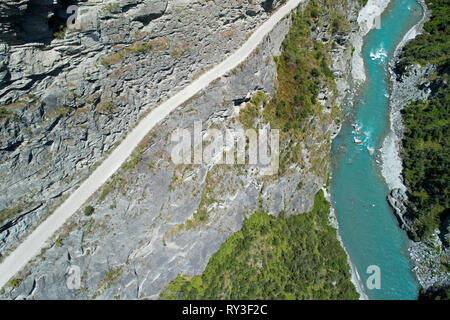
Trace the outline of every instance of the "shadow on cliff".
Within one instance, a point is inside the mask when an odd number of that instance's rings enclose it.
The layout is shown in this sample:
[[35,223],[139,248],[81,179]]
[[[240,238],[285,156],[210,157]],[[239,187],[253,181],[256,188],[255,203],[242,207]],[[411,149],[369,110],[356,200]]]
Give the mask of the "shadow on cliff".
[[71,16],[67,12],[67,8],[71,5],[75,5],[79,2],[75,0],[60,0],[55,4],[53,0],[29,0],[24,6],[20,7],[15,6],[7,7],[3,7],[7,14],[2,14],[2,18],[0,18],[0,24],[2,27],[2,31],[0,34],[0,41],[5,42],[10,45],[21,45],[29,43],[41,43],[48,44],[66,27],[67,19]]

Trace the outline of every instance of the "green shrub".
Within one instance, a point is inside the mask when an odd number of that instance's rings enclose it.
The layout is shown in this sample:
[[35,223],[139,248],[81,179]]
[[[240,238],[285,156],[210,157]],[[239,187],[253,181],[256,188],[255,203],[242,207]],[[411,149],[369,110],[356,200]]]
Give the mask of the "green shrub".
[[316,196],[314,208],[310,213],[277,218],[261,211],[255,212],[249,219],[245,220],[243,227],[225,242],[220,249],[210,260],[203,274],[191,278],[181,275],[171,282],[161,295],[161,299],[357,299],[358,295],[350,280],[350,274],[345,253],[337,239],[336,230],[329,225],[328,218],[330,208],[321,190]]
[[93,206],[89,205],[86,208],[85,206],[84,213],[87,216],[91,216],[94,212],[95,210]]
[[11,280],[9,283],[10,285],[14,290],[18,288],[22,282],[22,279],[14,278],[16,279]]
[[430,77],[434,90],[426,101],[413,102],[402,110],[402,114],[405,131],[402,143],[403,147],[403,153],[404,179],[409,191],[408,216],[413,223],[414,230],[411,236],[416,239],[427,239],[436,229],[441,227],[449,214],[450,166],[449,154],[450,132],[450,96],[448,88],[448,77],[450,49],[450,33],[448,21],[449,2],[444,0],[426,1],[433,14],[431,18],[424,27],[427,32],[417,37],[408,43],[402,53],[400,65],[404,67],[412,63],[419,63],[423,65],[430,63],[437,65],[437,72]]

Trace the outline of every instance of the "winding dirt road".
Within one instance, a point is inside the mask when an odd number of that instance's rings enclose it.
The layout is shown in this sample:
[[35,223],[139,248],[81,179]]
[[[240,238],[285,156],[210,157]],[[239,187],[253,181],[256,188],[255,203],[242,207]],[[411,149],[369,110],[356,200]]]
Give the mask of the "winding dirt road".
[[281,7],[266,21],[261,25],[241,47],[225,60],[201,76],[175,95],[154,109],[144,118],[138,124],[103,162],[70,196],[61,206],[35,229],[0,265],[0,288],[6,285],[9,280],[25,267],[28,262],[40,253],[46,242],[72,216],[127,160],[138,145],[151,129],[174,110],[200,91],[208,86],[211,82],[232,70],[244,61],[254,51],[264,38],[275,26],[281,20],[300,4],[304,0],[289,0]]

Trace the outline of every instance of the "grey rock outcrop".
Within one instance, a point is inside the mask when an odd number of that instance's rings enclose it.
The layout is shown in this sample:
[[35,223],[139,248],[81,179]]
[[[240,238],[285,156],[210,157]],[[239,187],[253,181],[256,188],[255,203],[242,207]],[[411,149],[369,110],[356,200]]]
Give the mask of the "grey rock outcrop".
[[[323,181],[315,181],[316,177],[311,174],[305,178],[304,194],[294,190],[301,176],[299,171],[292,177],[296,181],[280,183],[281,191],[263,183],[258,178],[258,170],[248,168],[243,171],[226,167],[204,165],[179,168],[170,161],[171,142],[170,135],[177,127],[192,129],[194,121],[203,120],[206,126],[231,125],[238,114],[239,104],[235,106],[235,101],[246,101],[256,90],[273,93],[276,76],[276,69],[272,56],[279,47],[289,27],[289,20],[285,19],[272,33],[258,54],[253,55],[242,67],[220,79],[194,99],[165,119],[149,137],[143,151],[141,160],[131,167],[121,169],[107,185],[113,186],[100,191],[92,202],[95,212],[92,218],[79,214],[69,221],[58,245],[52,244],[32,265],[31,272],[11,294],[10,298],[40,299],[45,298],[115,298],[157,298],[163,287],[179,273],[197,274],[205,268],[210,257],[230,235],[241,227],[247,211],[254,210],[259,198],[264,197],[265,207],[274,212],[279,212],[286,203],[275,201],[280,194],[298,194],[303,198],[289,201],[298,210],[309,210],[312,204],[309,195],[315,193]],[[199,209],[202,198],[211,196],[218,199],[214,204],[206,207],[209,217],[205,223],[188,228],[179,228],[187,223]],[[82,289],[72,291],[66,286],[67,270],[72,264],[78,266],[82,273]],[[205,186],[211,178],[215,182],[208,196]],[[36,285],[31,290],[28,284],[32,277]]]
[[392,208],[401,228],[408,232],[412,230],[411,224],[406,215],[407,209],[405,204],[407,200],[407,195],[403,190],[399,189],[393,189],[387,197],[388,202]]
[[[33,5],[33,12],[47,11],[47,16],[67,17],[66,6],[59,2],[40,2],[38,11],[34,10],[35,0],[23,1],[8,1],[0,10],[6,37],[0,45],[0,132],[1,139],[0,154],[0,220],[4,210],[16,212],[14,216],[2,221],[1,226],[11,226],[0,233],[0,255],[5,255],[29,229],[35,225],[87,175],[91,167],[105,156],[145,112],[179,90],[210,66],[222,60],[240,45],[247,37],[282,1],[267,2],[263,1],[244,2],[238,1],[223,2],[203,1],[78,1],[78,17],[73,28],[57,31],[55,39],[50,28],[51,41],[23,39],[10,22],[20,16],[30,19],[27,15]],[[43,203],[36,210],[23,215],[24,209],[36,203]],[[30,34],[40,33],[37,26]]]

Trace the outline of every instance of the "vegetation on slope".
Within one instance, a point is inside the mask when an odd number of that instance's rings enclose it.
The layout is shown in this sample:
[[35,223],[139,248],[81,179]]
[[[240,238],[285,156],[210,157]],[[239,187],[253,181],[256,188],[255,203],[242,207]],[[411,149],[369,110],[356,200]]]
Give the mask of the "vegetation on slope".
[[[314,199],[314,207],[311,212],[287,217],[283,212],[278,218],[259,210],[245,220],[242,229],[230,237],[210,260],[204,272],[200,275],[191,278],[181,274],[173,280],[161,295],[161,299],[357,299],[358,295],[350,279],[350,274],[346,255],[337,238],[336,230],[329,224],[330,207],[320,190]],[[269,122],[272,128],[280,128],[280,166],[279,175],[284,175],[292,163],[302,166],[301,146],[298,142],[304,140],[323,122],[329,124],[336,116],[336,107],[331,114],[322,112],[322,107],[317,99],[320,88],[326,87],[334,89],[333,75],[328,66],[327,46],[310,38],[310,32],[321,25],[321,19],[331,20],[333,32],[348,27],[344,18],[335,11],[335,5],[343,5],[334,1],[311,1],[303,11],[299,10],[293,14],[293,24],[282,45],[282,55],[276,58],[279,84],[276,95],[269,102],[264,95],[256,95],[242,112],[239,119],[246,128],[255,126],[255,119],[261,116],[263,122]],[[327,159],[322,156],[327,152],[318,151],[309,153],[313,167],[310,171],[318,175],[327,175]],[[324,150],[329,150],[329,137],[316,138],[322,142]],[[261,115],[258,109],[264,107]]]
[[[328,14],[333,21],[346,21],[335,9],[333,1],[327,1],[320,4],[316,1],[312,1],[303,11],[299,10],[293,14],[293,24],[282,44],[282,55],[276,57],[279,87],[274,97],[263,110],[263,121],[270,123],[272,128],[277,128],[281,130],[280,137],[280,167],[279,174],[283,174],[292,163],[302,165],[302,147],[299,141],[305,141],[306,137],[312,132],[312,126],[319,127],[321,121],[331,123],[337,116],[335,108],[331,114],[322,114],[322,107],[317,98],[321,87],[335,88],[333,74],[329,68],[330,63],[327,53],[328,47],[320,42],[311,40],[310,33],[315,28],[320,27],[320,17],[324,14]],[[311,161],[317,172],[327,172],[327,168],[322,160],[313,158]],[[344,22],[339,22],[340,29],[346,27]],[[323,137],[322,141],[328,141],[327,137]]]
[[277,218],[259,210],[245,221],[242,229],[231,237],[210,260],[203,274],[192,278],[180,275],[172,282],[161,295],[161,299],[357,299],[358,295],[350,280],[350,274],[345,253],[337,239],[336,230],[329,225],[329,204],[324,197],[323,192],[319,191],[315,198],[315,204],[312,211],[304,214]]
[[422,290],[419,295],[419,300],[450,300],[450,287],[446,286],[448,287],[438,288],[433,287],[426,290]]
[[[427,1],[427,5],[432,11],[432,18],[424,25],[425,33],[408,43],[402,54],[401,61],[401,69],[415,63],[422,65],[433,64],[437,67],[437,72],[430,77],[432,92],[427,100],[412,103],[403,110],[403,120],[405,128],[405,133],[403,141],[403,153],[404,179],[409,191],[408,214],[415,230],[409,235],[415,240],[426,240],[439,227],[445,246],[449,247],[448,238],[448,233],[449,209],[450,159],[449,155],[450,129],[449,111],[450,99],[448,84],[450,45],[450,34],[448,19],[450,12],[450,3],[446,0]],[[427,289],[422,289],[418,299],[436,299],[449,300],[450,287],[440,284]],[[447,273],[450,268],[448,262],[440,261]]]
[[442,227],[445,220],[449,214],[449,185],[450,159],[449,155],[450,131],[449,109],[450,99],[448,88],[449,58],[450,52],[450,36],[448,20],[450,4],[447,0],[434,0],[426,2],[433,13],[430,21],[426,23],[424,27],[426,32],[410,42],[405,48],[401,60],[403,67],[415,62],[424,65],[431,63],[437,65],[437,72],[430,78],[433,91],[427,101],[420,101],[412,103],[403,110],[403,120],[405,127],[405,133],[403,143],[404,174],[405,182],[410,192],[408,205],[409,215],[414,224],[415,232],[412,237],[416,239],[426,239],[438,228]]
[[446,0],[435,0],[431,1],[427,0],[426,2],[428,7],[432,12],[432,17],[424,26],[425,32],[409,42],[402,51],[402,63],[406,65],[417,63],[424,65],[428,63],[432,63],[437,65],[444,69],[448,69],[448,58],[450,54],[449,31],[449,25],[448,18],[450,14],[450,3]]

